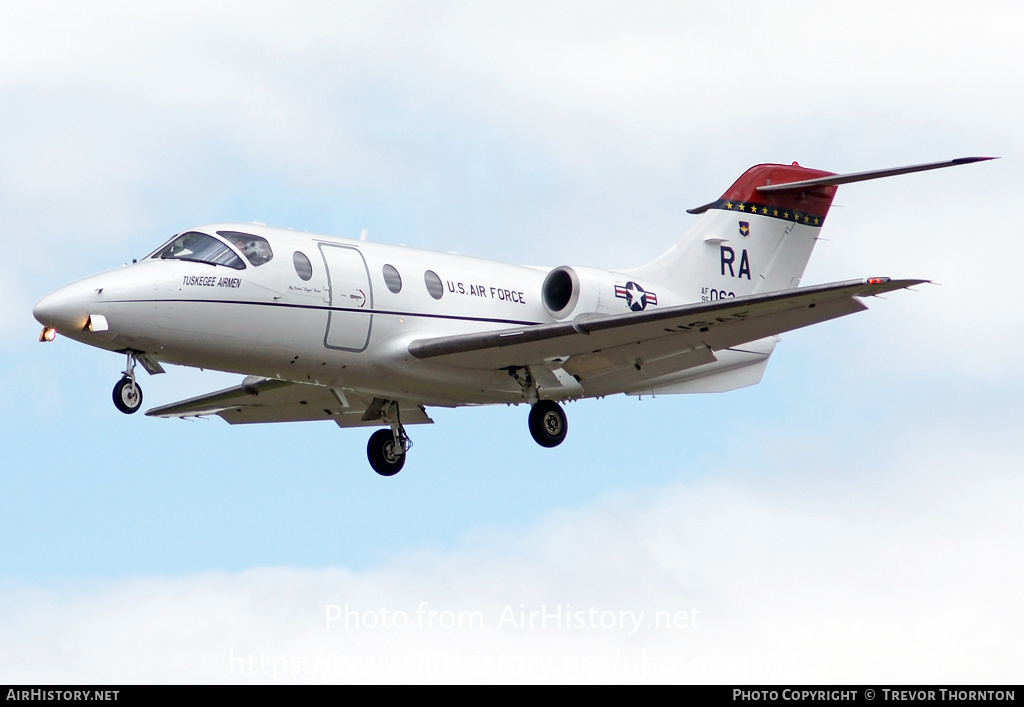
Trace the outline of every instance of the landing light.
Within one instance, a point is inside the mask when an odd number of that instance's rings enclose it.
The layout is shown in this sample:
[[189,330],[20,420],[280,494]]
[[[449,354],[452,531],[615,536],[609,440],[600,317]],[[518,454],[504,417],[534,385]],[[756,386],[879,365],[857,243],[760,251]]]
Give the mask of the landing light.
[[55,328],[49,327],[44,327],[41,332],[39,339],[40,342],[49,342],[53,341],[56,337],[57,332]]
[[86,325],[86,330],[94,333],[108,331],[109,326],[105,316],[94,314],[89,316]]

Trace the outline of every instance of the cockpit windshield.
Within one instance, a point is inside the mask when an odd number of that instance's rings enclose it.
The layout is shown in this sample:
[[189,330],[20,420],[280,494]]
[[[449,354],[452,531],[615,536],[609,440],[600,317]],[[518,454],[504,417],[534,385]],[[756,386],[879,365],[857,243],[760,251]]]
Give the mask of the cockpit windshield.
[[150,256],[155,259],[173,259],[205,263],[216,265],[222,265],[239,270],[245,269],[245,264],[226,244],[215,238],[206,234],[194,231],[190,231],[176,236],[166,245]]
[[273,252],[268,241],[264,238],[250,234],[234,231],[217,231],[217,234],[235,245],[236,247],[255,268],[273,259]]

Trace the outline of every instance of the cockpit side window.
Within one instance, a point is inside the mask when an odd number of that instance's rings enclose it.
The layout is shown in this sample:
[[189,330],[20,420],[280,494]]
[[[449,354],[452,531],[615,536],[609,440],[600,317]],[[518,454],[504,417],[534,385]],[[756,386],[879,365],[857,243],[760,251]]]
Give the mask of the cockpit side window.
[[273,257],[273,252],[269,243],[266,239],[259,236],[233,231],[217,231],[218,235],[222,236],[234,245],[255,268],[270,261]]
[[170,242],[153,254],[152,259],[172,259],[226,266],[238,270],[245,269],[245,264],[227,245],[212,236],[197,231],[189,231],[173,238]]

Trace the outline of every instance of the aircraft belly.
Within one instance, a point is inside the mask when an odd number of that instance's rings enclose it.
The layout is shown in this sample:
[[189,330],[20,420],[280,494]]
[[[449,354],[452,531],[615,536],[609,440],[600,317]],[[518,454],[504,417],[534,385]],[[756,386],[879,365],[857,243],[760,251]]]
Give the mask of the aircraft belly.
[[361,375],[359,381],[359,389],[380,397],[395,399],[411,398],[428,405],[451,407],[467,405],[519,402],[524,400],[521,388],[506,370],[489,371],[481,370],[461,370],[444,367],[428,367],[415,366],[401,374],[384,374],[378,370],[374,376]]
[[[579,376],[580,382],[588,397],[608,395],[626,392],[636,387],[666,376],[676,376],[681,371],[703,366],[714,365],[718,360],[716,354],[706,347],[701,346],[694,349],[648,361],[636,356],[635,352],[623,352],[630,354],[627,360],[611,351],[588,355],[586,363],[568,369]],[[576,362],[576,357],[569,359],[569,364]]]
[[521,390],[506,370],[469,369],[424,363],[408,355],[409,317],[375,316],[372,335],[363,351],[324,346],[328,315],[324,308],[242,305],[227,303],[177,303],[173,328],[165,319],[160,329],[160,359],[169,363],[356,390],[372,396],[393,399],[412,399],[431,405],[449,406],[522,401]]
[[639,385],[630,387],[626,394],[668,394],[725,392],[756,384],[760,381],[774,348],[778,341],[778,337],[769,337],[732,349],[724,349],[716,352],[717,361],[679,372],[650,379]]

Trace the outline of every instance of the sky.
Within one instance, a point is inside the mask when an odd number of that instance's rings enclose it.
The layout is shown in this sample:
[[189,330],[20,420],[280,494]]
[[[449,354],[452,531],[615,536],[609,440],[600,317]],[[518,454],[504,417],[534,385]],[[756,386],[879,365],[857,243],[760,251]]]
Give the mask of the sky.
[[[1011,2],[707,3],[671,2],[378,2],[6,3],[0,7],[0,318],[0,683],[106,683],[1020,683],[1024,677],[1022,411],[1019,214],[1024,213],[1024,52],[1018,40],[1024,14]],[[124,360],[64,339],[42,346],[31,306],[59,285],[146,255],[174,233],[207,222],[248,221],[378,241],[544,266],[634,267],[669,249],[696,220],[684,210],[716,199],[750,164],[789,161],[841,173],[970,156],[999,156],[995,161],[841,187],[803,281],[810,284],[873,276],[926,278],[933,283],[870,300],[867,312],[784,335],[760,385],[728,394],[591,400],[568,404],[569,437],[558,449],[541,449],[528,436],[525,407],[433,410],[434,425],[410,429],[416,446],[401,474],[385,480],[367,468],[364,432],[317,423],[230,427],[221,421],[179,421],[120,415],[109,400]],[[166,375],[142,378],[146,408],[233,385],[237,376],[171,367]]]

